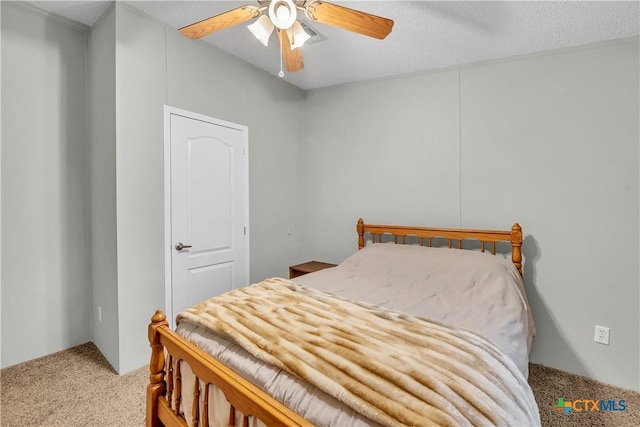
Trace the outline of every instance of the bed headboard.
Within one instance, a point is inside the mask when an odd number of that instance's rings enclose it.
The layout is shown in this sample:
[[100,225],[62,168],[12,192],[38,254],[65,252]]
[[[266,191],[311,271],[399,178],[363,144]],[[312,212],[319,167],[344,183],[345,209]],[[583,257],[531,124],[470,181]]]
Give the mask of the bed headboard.
[[382,242],[383,235],[389,235],[393,237],[394,242],[404,244],[407,236],[416,236],[420,245],[431,247],[434,238],[447,239],[449,248],[462,249],[462,240],[468,240],[480,242],[481,251],[485,252],[487,246],[491,247],[491,254],[496,255],[496,242],[511,242],[511,258],[518,271],[522,276],[522,255],[521,251],[522,241],[522,230],[519,224],[515,223],[510,230],[481,230],[446,228],[436,228],[390,225],[379,225],[365,224],[362,218],[357,221],[358,249],[365,247],[365,233],[370,233],[372,243]]

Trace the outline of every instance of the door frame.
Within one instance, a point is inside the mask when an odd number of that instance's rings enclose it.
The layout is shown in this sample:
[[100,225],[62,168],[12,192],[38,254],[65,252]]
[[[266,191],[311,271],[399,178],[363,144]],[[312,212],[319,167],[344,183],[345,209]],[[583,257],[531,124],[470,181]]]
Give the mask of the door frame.
[[164,105],[164,250],[165,272],[165,305],[164,310],[171,328],[175,328],[175,317],[177,313],[173,313],[172,306],[172,252],[173,248],[172,235],[171,198],[171,115],[176,115],[238,130],[243,133],[243,149],[244,175],[243,180],[244,204],[245,208],[244,212],[245,232],[244,246],[245,266],[245,277],[250,281],[250,234],[249,211],[249,174],[248,127],[246,126],[222,120],[167,105]]

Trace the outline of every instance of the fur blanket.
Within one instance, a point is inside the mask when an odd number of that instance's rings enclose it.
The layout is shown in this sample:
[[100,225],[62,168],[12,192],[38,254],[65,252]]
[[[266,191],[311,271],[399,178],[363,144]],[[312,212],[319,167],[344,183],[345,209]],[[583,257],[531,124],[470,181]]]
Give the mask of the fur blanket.
[[251,286],[234,290],[191,307],[178,316],[178,323],[183,320],[202,326],[235,341],[260,360],[274,365],[305,380],[374,421],[386,426],[483,425],[535,426],[540,424],[538,409],[529,386],[513,362],[491,343],[471,332],[367,304],[353,302],[293,283],[285,279],[273,278]]

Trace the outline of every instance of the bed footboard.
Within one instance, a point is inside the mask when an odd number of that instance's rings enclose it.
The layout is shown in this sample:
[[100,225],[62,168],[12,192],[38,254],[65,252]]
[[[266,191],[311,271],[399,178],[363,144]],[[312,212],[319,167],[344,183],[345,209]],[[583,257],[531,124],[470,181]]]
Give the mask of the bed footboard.
[[[223,393],[230,405],[228,417],[230,427],[234,427],[237,413],[242,413],[242,426],[249,426],[249,417],[254,417],[269,426],[311,426],[313,425],[220,362],[174,332],[170,329],[164,313],[159,310],[152,316],[148,331],[151,350],[149,384],[147,388],[146,413],[146,426],[209,426],[209,385],[214,385]],[[182,390],[180,362],[187,363],[196,377],[194,390]],[[188,392],[193,393],[192,419],[188,424],[179,411],[181,395]]]

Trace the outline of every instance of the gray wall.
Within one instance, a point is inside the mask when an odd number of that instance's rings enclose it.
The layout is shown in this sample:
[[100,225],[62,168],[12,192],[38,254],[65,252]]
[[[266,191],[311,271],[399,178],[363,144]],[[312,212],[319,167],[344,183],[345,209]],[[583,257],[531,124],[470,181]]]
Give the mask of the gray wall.
[[90,133],[90,153],[88,161],[91,180],[91,229],[92,301],[91,310],[92,340],[116,370],[119,369],[118,302],[117,275],[118,271],[116,243],[116,141],[115,40],[115,10],[112,8],[93,25],[89,40],[89,93],[90,111],[88,124]]
[[379,80],[315,90],[307,92],[304,164],[305,197],[304,202],[304,258],[338,262],[358,249],[354,225],[360,216],[370,222],[424,225],[459,226],[460,200],[458,90],[457,70],[385,80]]
[[[474,228],[507,228],[518,220],[524,228],[525,280],[538,331],[530,357],[533,361],[636,390],[640,389],[639,365],[640,302],[639,287],[639,98],[638,39],[628,40],[441,71],[315,90],[307,92],[304,164],[304,186],[308,190],[304,205],[304,258],[337,262],[355,250],[355,222],[359,216],[372,223],[397,223]],[[611,345],[605,346],[593,342],[595,324],[611,327]]]
[[151,20],[145,19],[117,2],[115,7],[116,17],[116,59],[116,175],[118,295],[119,351],[120,357],[119,373],[124,373],[143,365],[149,356],[145,345],[146,327],[156,308],[164,308],[164,268],[163,245],[164,220],[163,213],[163,105],[166,101],[165,39],[164,28]]
[[[462,220],[465,225],[476,224],[494,226],[516,220],[520,221],[527,235],[523,249],[528,293],[537,323],[538,333],[531,355],[533,361],[629,388],[640,389],[638,363],[640,359],[639,252],[638,204],[639,182],[639,45],[635,42],[577,50],[474,67],[461,71],[462,157]],[[611,327],[611,346],[593,343],[595,324]]]
[[18,5],[2,1],[2,186],[1,190],[2,206],[2,366],[7,366],[86,342],[91,339],[90,320],[90,260],[89,256],[88,205],[85,114],[86,100],[87,33],[86,29],[55,18],[45,16]]
[[[155,309],[164,307],[164,266],[163,243],[164,222],[163,155],[163,108],[165,104],[248,126],[249,130],[251,245],[251,277],[253,281],[275,275],[287,275],[287,266],[301,259],[301,207],[299,203],[301,193],[300,170],[304,124],[304,92],[202,42],[189,40],[132,8],[117,2],[116,7],[116,176],[119,352],[120,356],[119,372],[127,372],[148,362],[149,352],[146,340],[146,326]],[[290,125],[284,130],[276,125],[284,117],[290,118]],[[287,235],[288,229],[295,230],[295,234]]]

